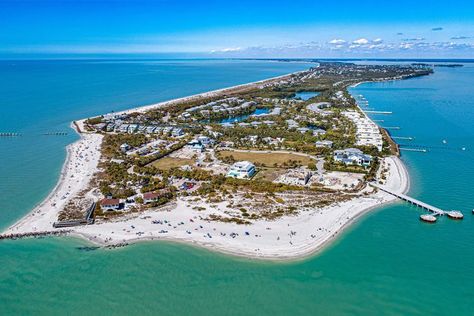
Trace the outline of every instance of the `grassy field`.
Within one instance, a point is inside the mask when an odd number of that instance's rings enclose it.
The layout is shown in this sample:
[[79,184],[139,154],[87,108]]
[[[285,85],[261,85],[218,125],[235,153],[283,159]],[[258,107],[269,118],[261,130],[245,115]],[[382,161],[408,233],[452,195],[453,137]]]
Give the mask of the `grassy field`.
[[193,166],[195,164],[195,160],[191,159],[176,158],[170,157],[165,157],[156,161],[151,164],[152,165],[159,169],[164,170],[168,170],[172,168],[184,166],[182,165],[189,165]]
[[244,160],[249,161],[253,163],[258,166],[271,167],[282,167],[291,166],[292,162],[296,162],[301,165],[307,166],[309,162],[314,162],[314,160],[308,157],[285,153],[274,153],[263,151],[261,153],[249,152],[222,151],[218,153],[219,157],[226,158],[232,156],[235,161],[240,161]]

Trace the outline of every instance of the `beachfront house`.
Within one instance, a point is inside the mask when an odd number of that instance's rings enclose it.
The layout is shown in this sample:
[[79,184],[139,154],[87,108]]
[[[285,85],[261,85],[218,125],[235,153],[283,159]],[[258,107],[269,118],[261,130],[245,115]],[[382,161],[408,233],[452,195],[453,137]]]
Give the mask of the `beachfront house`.
[[241,161],[233,164],[227,174],[227,177],[231,177],[241,179],[248,179],[252,177],[256,172],[256,169],[254,164],[248,161]]
[[165,189],[164,189],[157,192],[148,192],[143,194],[143,200],[145,204],[153,203],[158,201],[161,198],[166,197],[170,197],[168,196],[172,193],[169,190]]
[[129,125],[130,124],[123,124],[119,125],[116,125],[116,127],[118,131],[118,132],[122,133],[126,133],[128,129]]
[[93,124],[94,129],[96,129],[98,131],[102,131],[106,128],[107,124],[108,123],[99,123],[94,125]]
[[153,133],[156,128],[156,126],[150,125],[152,126],[147,126],[146,129],[146,133],[149,134]]
[[357,165],[361,166],[366,167],[370,166],[372,160],[372,156],[364,154],[361,150],[354,148],[349,148],[342,150],[335,150],[333,154],[334,161],[343,163],[347,165]]
[[148,192],[143,194],[143,200],[145,204],[156,202],[161,196],[161,194],[160,193]]
[[107,211],[112,211],[119,210],[120,208],[120,201],[119,199],[105,198],[100,201],[100,206],[102,210]]
[[138,124],[130,124],[128,127],[127,132],[130,134],[134,133],[138,130],[139,126]]

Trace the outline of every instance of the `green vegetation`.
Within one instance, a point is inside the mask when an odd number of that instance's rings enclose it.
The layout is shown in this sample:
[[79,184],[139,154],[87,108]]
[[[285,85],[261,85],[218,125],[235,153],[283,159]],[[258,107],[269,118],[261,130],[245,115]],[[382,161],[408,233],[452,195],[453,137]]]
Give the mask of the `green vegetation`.
[[[380,157],[399,152],[396,144],[392,142],[387,132],[383,130],[384,150],[381,154],[375,147],[356,146],[356,126],[341,113],[349,109],[357,110],[355,102],[348,92],[346,87],[357,82],[384,79],[392,77],[410,77],[428,74],[433,70],[394,66],[353,65],[348,63],[323,63],[317,68],[268,83],[263,87],[252,85],[230,89],[226,93],[209,97],[196,97],[182,101],[173,102],[167,106],[144,113],[132,113],[120,119],[126,123],[141,125],[135,133],[103,132],[101,172],[95,176],[94,181],[102,194],[120,198],[134,197],[138,205],[136,211],[165,204],[173,200],[177,194],[194,195],[205,198],[208,203],[217,203],[238,195],[245,200],[254,200],[255,195],[264,196],[265,204],[277,206],[257,214],[246,204],[232,206],[240,212],[238,218],[218,217],[210,219],[248,224],[251,219],[275,217],[297,213],[294,205],[289,206],[284,199],[275,195],[298,194],[311,194],[312,199],[304,202],[310,206],[324,206],[349,197],[316,184],[306,188],[272,182],[288,169],[303,166],[316,171],[316,161],[310,157],[282,152],[287,151],[325,158],[325,170],[365,173],[364,179],[369,182],[375,179]],[[215,157],[210,150],[200,161],[211,162],[216,158],[228,164],[244,160],[253,162],[258,168],[257,174],[250,180],[234,179],[195,167],[197,157],[187,158],[171,158],[170,154],[183,148],[192,139],[200,134],[209,136],[217,140]],[[375,157],[370,168],[335,163],[332,158],[333,150],[355,147]],[[228,97],[236,97],[244,102],[254,101],[254,105],[245,109],[219,110],[208,107],[209,117],[198,111],[182,115],[186,109],[207,104],[214,101],[221,101]],[[257,108],[278,108],[282,111],[277,115],[251,116],[242,122],[251,124],[234,125],[231,129],[214,122],[226,117],[251,113]],[[153,203],[147,204],[137,194],[148,192],[158,192],[168,188],[169,192]],[[188,179],[199,183],[198,189],[177,193],[173,186],[183,182],[178,179]],[[316,91],[321,94],[306,101],[291,100],[299,91]],[[330,102],[329,110],[315,111],[308,109],[308,105],[317,102]],[[168,131],[158,134],[143,131],[153,124]],[[96,117],[86,120],[86,127],[104,122],[103,117]],[[187,132],[185,137],[174,137],[169,127],[175,131],[178,126]],[[316,141],[328,140],[333,143],[332,148],[316,147]],[[128,155],[120,150],[121,144],[128,144],[134,151]],[[233,150],[217,150],[219,146],[262,152],[241,152]],[[116,216],[115,212],[105,212],[99,216]],[[184,165],[193,166],[188,170],[181,170]],[[153,142],[159,138],[163,143]],[[314,132],[316,128],[324,131]]]
[[284,153],[274,153],[262,152],[260,153],[252,152],[221,151],[217,154],[218,158],[227,163],[233,163],[236,161],[240,161],[244,160],[249,161],[253,163],[257,166],[265,167],[282,168],[293,168],[312,163],[314,164],[314,160],[306,156],[302,156],[294,154]]
[[150,164],[160,170],[168,170],[174,168],[178,168],[182,166],[187,165],[193,166],[195,164],[195,160],[193,159],[174,158],[170,157],[164,157],[153,162],[153,163]]

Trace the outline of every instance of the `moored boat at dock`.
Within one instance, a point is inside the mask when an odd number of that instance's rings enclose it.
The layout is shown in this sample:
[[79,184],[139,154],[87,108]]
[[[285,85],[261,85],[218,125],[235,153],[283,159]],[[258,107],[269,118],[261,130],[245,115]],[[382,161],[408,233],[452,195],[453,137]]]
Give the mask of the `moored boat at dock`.
[[456,219],[458,220],[463,219],[463,215],[460,211],[452,210],[454,211],[450,211],[446,212],[447,216],[452,219]]
[[433,223],[437,221],[437,219],[434,215],[428,214],[424,214],[420,215],[420,220],[424,221],[425,222]]

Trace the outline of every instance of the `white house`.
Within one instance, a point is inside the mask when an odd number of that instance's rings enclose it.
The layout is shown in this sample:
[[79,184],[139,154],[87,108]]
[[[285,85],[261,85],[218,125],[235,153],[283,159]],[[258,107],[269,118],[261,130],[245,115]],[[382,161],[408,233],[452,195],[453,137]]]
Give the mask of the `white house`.
[[315,143],[316,147],[320,148],[322,147],[331,148],[333,146],[333,142],[328,140],[324,140],[320,141],[316,141]]
[[126,152],[131,148],[130,145],[126,144],[128,143],[122,143],[124,144],[120,145],[120,150],[124,153]]
[[127,132],[130,133],[135,133],[138,129],[139,126],[136,124],[130,124],[128,127]]
[[204,146],[200,141],[195,139],[191,141],[186,144],[186,147],[194,151],[201,152],[203,152],[205,148],[204,147]]
[[202,144],[205,146],[209,146],[213,145],[215,141],[212,139],[206,136],[202,135],[201,135],[197,137],[197,140]]
[[172,136],[176,137],[180,137],[180,136],[184,135],[184,132],[182,128],[173,128],[172,132]]
[[105,198],[100,201],[100,205],[102,210],[108,211],[112,211],[117,210],[120,208],[120,200],[118,199],[113,199]]
[[246,179],[250,178],[255,174],[256,170],[255,165],[252,163],[248,161],[241,161],[233,164],[228,173],[227,172],[227,177],[230,177],[242,179]]
[[334,161],[339,162],[341,162],[347,165],[353,164],[366,167],[370,165],[372,160],[372,156],[364,154],[361,150],[354,148],[347,148],[349,149],[339,150],[335,150],[333,155],[334,159]]

